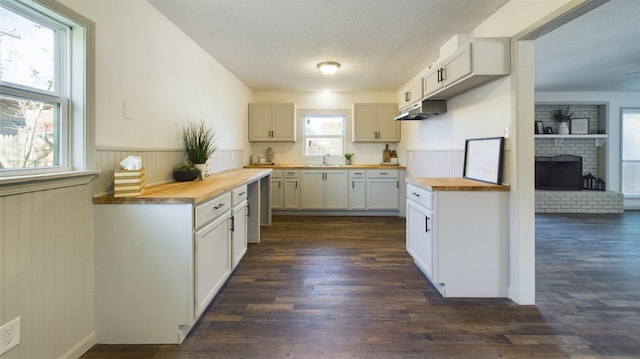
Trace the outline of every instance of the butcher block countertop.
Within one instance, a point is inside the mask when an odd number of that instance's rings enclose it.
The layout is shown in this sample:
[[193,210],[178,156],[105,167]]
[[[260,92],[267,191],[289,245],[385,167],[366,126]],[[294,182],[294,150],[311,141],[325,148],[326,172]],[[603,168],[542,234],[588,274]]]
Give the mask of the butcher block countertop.
[[497,185],[464,178],[450,178],[408,177],[405,182],[433,191],[510,191],[510,185]]
[[399,165],[368,164],[337,165],[328,164],[323,166],[319,164],[310,165],[298,164],[258,164],[254,165],[249,165],[244,168],[270,168],[275,170],[278,169],[387,169],[391,170],[396,169],[404,170],[407,167]]
[[114,198],[112,194],[92,198],[94,204],[145,204],[188,203],[195,204],[266,176],[270,174],[272,170],[268,169],[252,168],[254,169],[233,169],[211,174],[201,181],[197,180],[188,182],[172,182],[151,186],[146,188],[141,195],[133,197],[126,197]]

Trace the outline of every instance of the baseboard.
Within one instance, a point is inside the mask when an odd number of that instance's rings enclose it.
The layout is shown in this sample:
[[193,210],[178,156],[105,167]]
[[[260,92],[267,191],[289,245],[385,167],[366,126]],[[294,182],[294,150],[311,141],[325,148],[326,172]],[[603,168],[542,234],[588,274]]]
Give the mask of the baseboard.
[[85,353],[93,346],[97,343],[95,332],[96,331],[92,331],[91,333],[84,338],[78,342],[58,358],[61,359],[76,359],[81,357]]

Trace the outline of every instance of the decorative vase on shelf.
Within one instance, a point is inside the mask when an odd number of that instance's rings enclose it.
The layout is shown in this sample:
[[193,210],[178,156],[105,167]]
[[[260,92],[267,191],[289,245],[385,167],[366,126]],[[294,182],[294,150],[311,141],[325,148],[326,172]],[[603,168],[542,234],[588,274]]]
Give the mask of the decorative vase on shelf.
[[558,134],[565,135],[569,134],[569,129],[567,123],[567,122],[562,121],[564,122],[559,122],[558,130]]

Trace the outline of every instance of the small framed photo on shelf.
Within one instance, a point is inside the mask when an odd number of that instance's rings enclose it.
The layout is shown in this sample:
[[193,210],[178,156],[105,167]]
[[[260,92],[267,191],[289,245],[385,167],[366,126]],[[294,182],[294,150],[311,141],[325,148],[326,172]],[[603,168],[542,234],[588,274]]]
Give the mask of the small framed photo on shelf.
[[544,131],[545,134],[553,134],[554,132],[553,133],[553,128],[551,127],[546,127]]
[[587,118],[575,118],[571,119],[571,134],[580,135],[585,135],[589,133],[589,119]]
[[535,134],[544,134],[544,125],[542,121],[535,121]]

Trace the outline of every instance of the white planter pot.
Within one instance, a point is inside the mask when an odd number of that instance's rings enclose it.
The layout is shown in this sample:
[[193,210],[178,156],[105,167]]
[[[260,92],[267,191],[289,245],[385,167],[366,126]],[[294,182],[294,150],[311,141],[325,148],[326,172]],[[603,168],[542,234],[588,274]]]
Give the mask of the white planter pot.
[[558,128],[558,134],[560,134],[564,135],[569,134],[569,129],[567,123],[568,122],[560,122]]

